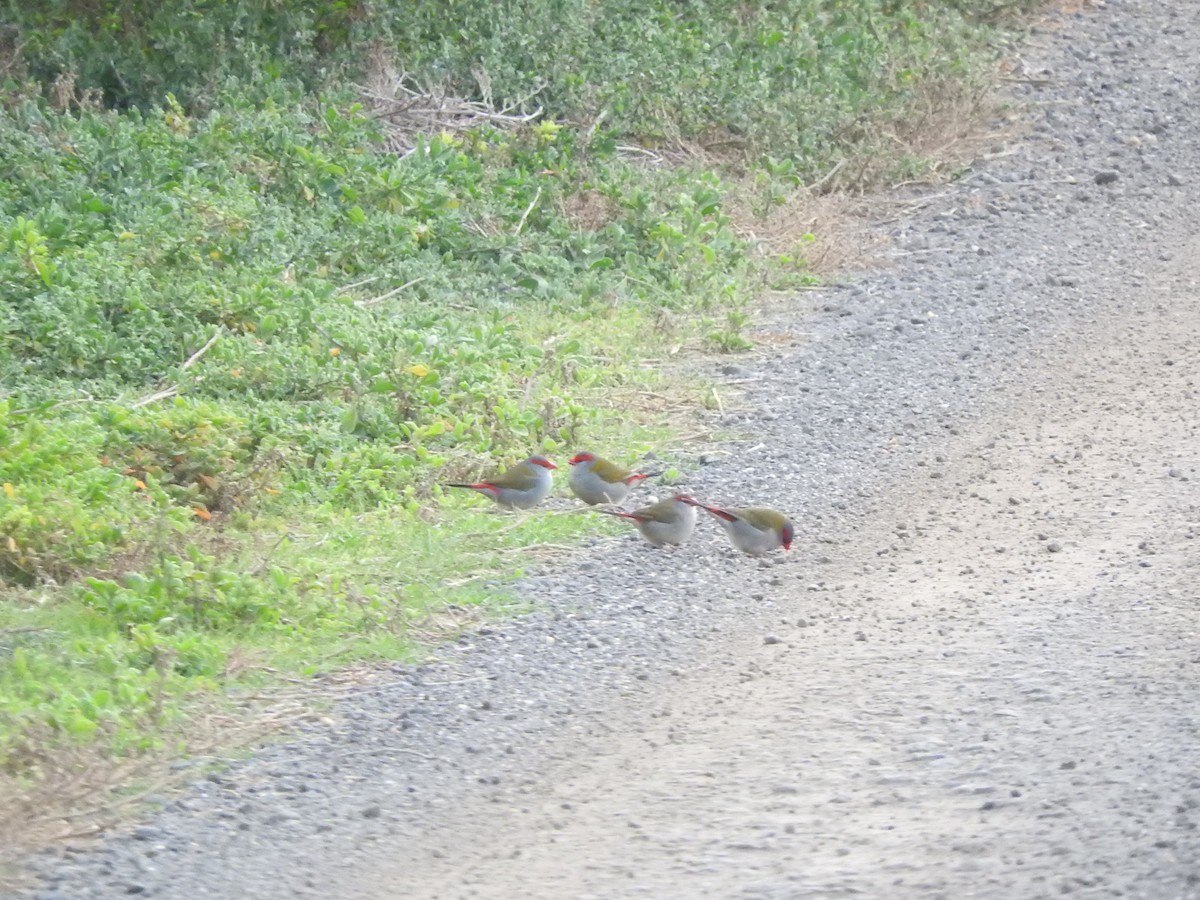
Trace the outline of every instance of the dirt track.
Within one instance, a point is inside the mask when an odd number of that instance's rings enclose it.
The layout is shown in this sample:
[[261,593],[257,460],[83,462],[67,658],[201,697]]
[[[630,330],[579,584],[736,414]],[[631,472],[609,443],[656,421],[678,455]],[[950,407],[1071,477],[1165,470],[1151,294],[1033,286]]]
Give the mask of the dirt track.
[[1198,731],[1200,535],[1200,486],[1195,481],[1200,440],[1200,241],[1176,254],[1190,264],[1164,267],[1129,312],[1024,375],[1026,386],[1005,410],[943,446],[943,463],[920,467],[882,496],[874,525],[822,572],[820,591],[791,580],[775,600],[782,615],[769,645],[760,634],[731,644],[713,666],[591,723],[588,735],[565,738],[562,757],[533,782],[468,808],[419,866],[391,861],[355,880],[367,896],[394,896],[395,885],[408,884],[418,896],[658,897],[1031,896],[1070,894],[1164,898],[1200,895]]
[[732,555],[711,526],[677,552],[653,552],[632,537],[596,544],[564,569],[533,574],[524,586],[537,611],[446,648],[429,664],[344,694],[326,722],[162,803],[166,809],[95,847],[65,847],[36,861],[42,900],[133,895],[158,898],[408,897],[675,898],[703,897],[866,898],[1200,897],[1200,628],[1200,98],[1200,7],[1188,0],[1123,0],[1055,21],[1014,56],[1014,94],[1027,134],[998,136],[989,158],[951,186],[913,190],[898,201],[911,213],[877,229],[895,266],[795,300],[760,326],[760,352],[711,369],[743,392],[743,408],[714,414],[709,426],[744,438],[696,450],[688,489],[719,501],[770,502],[796,515],[802,536],[789,557],[764,564]]

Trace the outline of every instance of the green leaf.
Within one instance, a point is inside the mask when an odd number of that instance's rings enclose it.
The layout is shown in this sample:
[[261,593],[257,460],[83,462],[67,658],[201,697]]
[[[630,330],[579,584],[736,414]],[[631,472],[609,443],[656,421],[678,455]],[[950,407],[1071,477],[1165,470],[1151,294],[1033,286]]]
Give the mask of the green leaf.
[[98,724],[81,713],[76,713],[66,724],[66,730],[70,733],[77,736],[85,736],[94,733],[98,727]]
[[258,325],[257,332],[258,336],[263,339],[268,339],[280,329],[281,322],[278,316],[271,314],[266,314],[260,321]]

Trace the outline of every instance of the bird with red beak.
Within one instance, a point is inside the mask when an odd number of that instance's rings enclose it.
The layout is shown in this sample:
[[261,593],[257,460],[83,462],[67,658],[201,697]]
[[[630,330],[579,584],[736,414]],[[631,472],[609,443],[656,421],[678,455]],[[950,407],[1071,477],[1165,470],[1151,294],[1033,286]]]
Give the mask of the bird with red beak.
[[601,508],[596,511],[632,521],[646,540],[655,547],[680,544],[689,538],[693,532],[697,516],[694,499],[686,495],[680,494],[630,512]]
[[550,494],[553,484],[551,471],[558,467],[543,456],[533,455],[505,471],[475,483],[446,483],[444,487],[463,488],[476,491],[488,497],[501,507],[512,509],[529,509],[539,504]]
[[589,452],[579,452],[568,461],[571,467],[568,478],[569,487],[577,497],[589,505],[610,503],[619,504],[627,497],[632,487],[648,476],[632,472]]
[[692,504],[707,511],[720,522],[734,546],[740,551],[752,555],[759,555],[781,548],[787,552],[794,538],[794,526],[788,518],[776,510],[758,507],[746,508],[724,508],[707,505],[698,501],[690,500]]

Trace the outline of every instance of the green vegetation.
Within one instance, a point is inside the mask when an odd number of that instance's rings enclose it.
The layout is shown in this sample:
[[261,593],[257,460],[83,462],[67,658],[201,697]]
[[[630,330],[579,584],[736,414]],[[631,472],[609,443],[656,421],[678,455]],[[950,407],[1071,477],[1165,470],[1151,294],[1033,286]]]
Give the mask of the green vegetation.
[[[661,382],[665,347],[744,351],[748,304],[759,289],[804,281],[803,240],[772,258],[757,251],[736,208],[764,215],[789,200],[796,185],[854,155],[877,154],[930,86],[966,85],[985,70],[990,0],[932,4],[918,0],[791,0],[762,9],[746,4],[456,0],[442,4],[248,1],[7,3],[0,47],[0,415],[0,770],[19,784],[39,779],[47,752],[87,741],[109,753],[144,751],[180,733],[190,703],[285,673],[312,673],[358,660],[407,658],[449,605],[491,616],[530,545],[571,542],[595,518],[551,511],[513,518],[481,512],[478,497],[443,495],[437,485],[542,450],[559,457],[578,447],[661,447],[664,424],[631,418],[627,397]],[[354,85],[377,82],[390,65],[406,70],[408,88],[508,108],[511,116],[419,122],[371,100]],[[635,147],[704,149],[726,169],[673,165]],[[412,140],[407,153],[388,152],[382,138],[397,127]],[[889,148],[889,166],[912,165]]]
[[22,58],[29,71],[47,84],[69,72],[71,83],[101,91],[109,105],[157,106],[171,92],[187,105],[213,106],[217,88],[227,80],[256,81],[265,75],[296,80],[312,91],[341,76],[361,78],[364,62],[388,61],[419,84],[445,86],[462,95],[544,109],[550,118],[602,126],[644,144],[661,145],[681,138],[758,158],[766,154],[795,159],[803,172],[825,167],[904,114],[907,102],[933,80],[974,78],[992,22],[1036,4],[1036,0],[790,0],[766,4],[695,0],[683,5],[662,0],[447,0],[437,3],[293,0],[203,0],[166,4],[143,0],[47,0],[33,5],[7,0],[12,20],[21,22]]

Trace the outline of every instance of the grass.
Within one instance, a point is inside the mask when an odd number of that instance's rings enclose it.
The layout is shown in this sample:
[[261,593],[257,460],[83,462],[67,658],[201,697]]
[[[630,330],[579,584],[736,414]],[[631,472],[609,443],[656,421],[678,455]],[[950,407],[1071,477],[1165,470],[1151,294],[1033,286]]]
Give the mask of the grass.
[[484,501],[438,487],[542,450],[558,460],[585,446],[629,463],[649,449],[669,453],[671,428],[712,392],[670,373],[679,355],[745,352],[755,296],[807,284],[828,247],[792,213],[805,184],[857,188],[920,171],[933,125],[961,115],[987,74],[997,3],[928,4],[917,0],[792,0],[762,9],[703,1],[686,13],[667,3],[460,0],[433,10],[419,4],[53,2],[10,7],[16,41],[0,33],[0,795],[36,798],[47,821],[83,795],[48,804],[50,785],[90,781],[99,790],[126,779],[131,761],[179,757],[237,730],[236,698],[362,664],[415,658],[431,643],[520,605],[507,588],[532,559],[541,563],[612,523],[554,508],[516,517],[481,511]]

